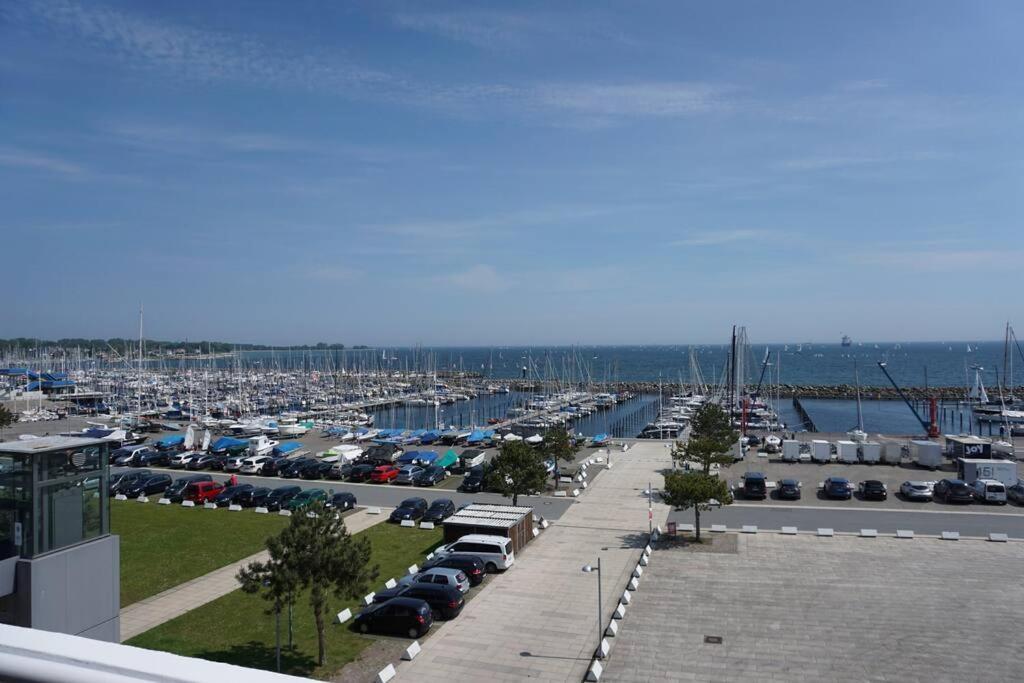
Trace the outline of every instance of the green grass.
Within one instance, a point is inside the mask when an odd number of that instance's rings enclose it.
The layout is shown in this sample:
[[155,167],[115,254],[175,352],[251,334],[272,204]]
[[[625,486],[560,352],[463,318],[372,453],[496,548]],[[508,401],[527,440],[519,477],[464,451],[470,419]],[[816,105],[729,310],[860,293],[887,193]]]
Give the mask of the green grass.
[[[275,619],[266,613],[268,603],[256,596],[246,594],[238,590],[131,639],[126,644],[244,666],[271,670],[275,668]],[[293,614],[294,647],[282,649],[282,671],[293,675],[327,677],[355,659],[374,639],[352,632],[348,626],[329,625],[327,632],[327,667],[316,667],[317,644],[315,627],[307,596],[303,594],[296,603]],[[384,523],[370,528],[356,535],[369,538],[372,545],[372,562],[379,566],[379,578],[369,590],[380,590],[386,579],[403,577],[408,566],[422,561],[425,554],[441,543],[441,529],[425,530],[403,527]],[[357,613],[362,601],[331,601],[328,615],[336,614],[347,606]],[[287,617],[284,613],[281,620],[283,646],[287,646]]]
[[241,512],[183,508],[178,505],[141,504],[134,501],[115,501],[111,500],[111,532],[120,536],[120,568],[121,606],[128,605],[258,552],[264,548],[266,538],[279,532],[287,523],[287,519],[276,515],[258,515],[248,510]]

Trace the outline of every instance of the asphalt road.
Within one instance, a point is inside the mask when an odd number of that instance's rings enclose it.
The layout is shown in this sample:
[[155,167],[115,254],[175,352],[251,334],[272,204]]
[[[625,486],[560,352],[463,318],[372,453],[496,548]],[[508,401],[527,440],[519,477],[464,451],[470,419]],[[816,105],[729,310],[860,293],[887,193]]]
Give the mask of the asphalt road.
[[[736,503],[719,509],[714,509],[701,514],[702,529],[707,529],[712,524],[724,524],[731,529],[737,529],[745,525],[755,525],[761,530],[779,530],[784,526],[795,526],[801,531],[813,531],[819,528],[831,528],[838,532],[858,532],[862,529],[875,529],[881,534],[893,534],[899,529],[906,529],[922,535],[938,535],[944,531],[958,531],[961,536],[975,536],[984,537],[993,532],[1008,534],[1011,538],[1024,539],[1024,516],[992,512],[980,506],[970,506],[966,509],[950,510],[946,508],[911,510],[887,507],[882,502],[876,508],[860,507],[838,508],[807,505],[802,506]],[[679,523],[693,523],[693,511],[670,513],[669,520]]]
[[[510,504],[510,499],[492,493],[464,494],[451,489],[373,484],[350,483],[341,481],[288,479],[273,477],[238,475],[238,482],[273,488],[286,485],[295,485],[304,488],[321,488],[328,491],[349,492],[356,496],[358,505],[365,506],[395,507],[403,500],[410,497],[423,497],[429,502],[439,498],[450,498],[457,506],[467,503],[477,503]],[[535,515],[551,520],[559,519],[572,503],[572,499],[543,496],[522,496],[519,500],[520,504],[534,507]],[[166,472],[175,478],[197,473],[174,469],[150,467],[153,472]],[[201,472],[211,474],[215,481],[225,481],[231,476],[222,472]],[[111,468],[111,474],[116,472],[131,468]]]

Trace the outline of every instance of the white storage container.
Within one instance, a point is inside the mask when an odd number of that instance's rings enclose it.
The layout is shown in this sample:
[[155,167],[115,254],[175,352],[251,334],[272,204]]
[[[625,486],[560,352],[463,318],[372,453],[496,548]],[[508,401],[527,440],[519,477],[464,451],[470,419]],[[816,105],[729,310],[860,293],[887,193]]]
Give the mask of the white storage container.
[[898,442],[888,442],[883,446],[882,457],[882,462],[895,465],[900,463],[903,457],[902,448],[903,444]]
[[882,450],[881,444],[874,442],[865,442],[861,444],[861,461],[865,463],[880,463]]
[[856,463],[858,460],[858,451],[857,444],[852,441],[841,440],[837,442],[837,458],[839,462],[846,463]]
[[789,462],[795,462],[799,460],[800,452],[800,442],[796,440],[784,440],[782,444],[783,449],[782,460]]
[[910,443],[910,453],[912,461],[919,467],[929,468],[934,470],[942,466],[944,459],[942,447],[939,443],[925,440],[912,440]]
[[831,451],[830,442],[823,440],[813,440],[811,443],[811,457],[814,462],[829,462],[831,459]]

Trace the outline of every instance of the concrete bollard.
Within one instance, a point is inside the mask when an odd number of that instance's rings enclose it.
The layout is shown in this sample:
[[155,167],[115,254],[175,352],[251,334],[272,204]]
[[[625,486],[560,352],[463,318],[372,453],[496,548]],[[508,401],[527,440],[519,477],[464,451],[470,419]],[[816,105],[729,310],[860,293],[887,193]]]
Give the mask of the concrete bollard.
[[563,490],[559,490],[554,493],[555,498],[556,497],[566,497],[567,495],[566,491]]
[[712,524],[709,530],[713,533],[726,533],[727,529],[726,525],[722,524]]
[[878,533],[876,529],[861,529],[859,535],[860,537],[867,538],[873,538],[877,537]]
[[914,530],[898,529],[896,532],[896,538],[907,539],[914,539]]
[[580,495],[580,491],[577,487],[577,489],[573,489],[572,494],[573,497],[577,497]]
[[194,508],[195,506],[195,502],[191,500],[183,500],[181,504],[182,507],[190,508]]
[[599,681],[603,672],[603,668],[601,664],[598,660],[594,660],[591,664],[587,672],[585,681],[594,682]]
[[371,514],[378,515],[382,512],[380,507],[367,507],[366,510],[367,514]]
[[634,591],[638,589],[639,583],[638,579],[636,577],[632,577],[628,585],[628,590],[632,590]]
[[643,554],[645,554],[649,555],[652,553],[652,549],[650,545],[648,543],[643,550]]
[[396,587],[397,585],[397,581],[393,578],[388,579],[384,584],[386,589],[392,589]]
[[364,604],[368,606],[368,605],[372,604],[375,596],[375,592],[372,592],[365,596],[364,596],[363,600]]
[[755,525],[743,525],[740,532],[747,534],[754,534],[758,533],[758,527]]
[[410,574],[414,574],[420,571],[420,569],[417,564],[414,564],[409,567],[408,568],[408,573]]
[[618,625],[616,621],[612,620],[609,624],[605,631],[605,635],[608,637],[617,637]]
[[645,554],[642,554],[640,558],[639,563],[641,566],[647,566],[649,562],[649,556]]
[[413,643],[408,646],[402,655],[402,660],[408,661],[412,661],[421,651],[421,647],[418,641],[413,641]]
[[587,489],[588,487],[588,482],[585,481],[581,483],[583,489]]
[[999,533],[993,532],[988,535],[988,540],[992,542],[1008,542],[1008,534],[1004,533]]
[[420,528],[422,529],[426,529],[430,530],[435,528],[435,526],[433,522],[420,522]]
[[627,590],[625,590],[622,595],[621,600],[622,603],[627,605],[631,603],[631,593]]
[[142,503],[148,503],[149,500],[147,496],[141,495],[136,498],[137,502]]
[[834,537],[834,530],[831,528],[817,528],[817,537]]
[[115,498],[115,500],[123,501],[127,501],[127,496],[123,494],[116,494],[114,498]]
[[278,514],[281,516],[290,517],[293,513],[289,510],[279,510]]
[[941,540],[958,541],[960,536],[959,532],[955,531],[943,531],[941,534]]
[[415,528],[416,524],[415,520],[409,519],[404,519],[400,521],[400,526],[404,527]]
[[540,520],[539,525],[541,529],[546,529],[548,528],[550,523],[543,517],[541,517]]
[[159,505],[169,505],[171,504],[171,500],[166,498],[161,498],[157,501]]
[[211,502],[207,502],[203,505],[204,509],[211,509],[215,510],[217,509],[217,505]]
[[388,665],[378,672],[376,679],[377,683],[386,683],[395,677],[396,673],[394,665],[389,663]]
[[597,656],[602,659],[606,658],[610,652],[610,644],[607,639],[603,638],[597,650]]
[[634,578],[638,578],[642,577],[643,571],[643,566],[639,564],[634,569],[632,575]]
[[434,558],[435,554],[434,552],[430,552],[425,556],[428,561]]
[[337,614],[335,620],[335,624],[343,624],[353,617],[351,611],[348,607]]
[[268,514],[269,512],[267,508],[262,506],[261,506],[254,508],[254,512],[258,514]]
[[237,512],[242,510],[243,509],[241,505],[234,504],[230,504],[228,508],[229,511]]
[[540,535],[540,531],[537,527],[533,527],[532,532],[533,537],[535,538]]
[[781,534],[786,535],[796,535],[798,532],[798,528],[794,526],[783,526],[781,530]]
[[620,619],[624,618],[624,615],[626,610],[626,606],[624,603],[620,602],[616,608],[613,614],[613,619]]

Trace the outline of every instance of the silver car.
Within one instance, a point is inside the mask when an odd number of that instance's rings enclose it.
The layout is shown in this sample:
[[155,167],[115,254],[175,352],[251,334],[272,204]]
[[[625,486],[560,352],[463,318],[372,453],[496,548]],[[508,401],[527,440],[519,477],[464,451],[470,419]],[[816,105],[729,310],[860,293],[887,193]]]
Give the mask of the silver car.
[[410,585],[414,583],[430,583],[457,587],[463,593],[469,592],[470,584],[468,578],[462,570],[453,568],[436,567],[414,574],[407,575],[398,581],[399,585]]
[[934,483],[925,481],[904,481],[900,487],[900,493],[903,498],[907,500],[924,501],[931,501],[933,498],[933,491]]

